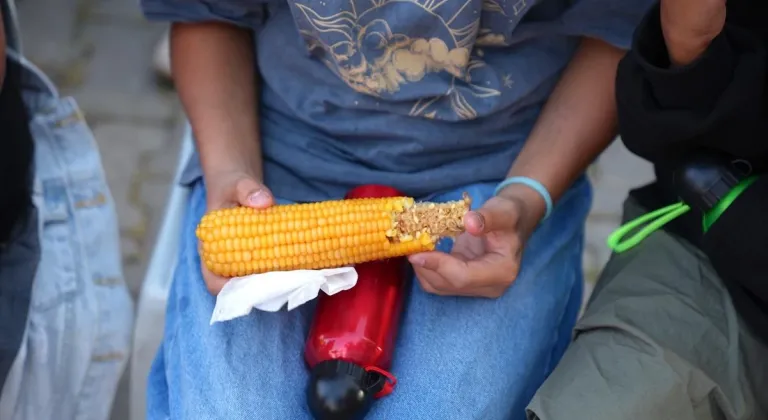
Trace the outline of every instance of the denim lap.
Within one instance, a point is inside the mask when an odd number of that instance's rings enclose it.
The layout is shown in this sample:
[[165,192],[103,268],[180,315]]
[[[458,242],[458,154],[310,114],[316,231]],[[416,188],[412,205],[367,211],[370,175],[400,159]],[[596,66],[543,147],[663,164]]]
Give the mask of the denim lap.
[[[563,352],[581,302],[581,257],[584,221],[592,198],[588,182],[581,180],[567,193],[549,219],[543,223],[528,242],[518,278],[505,295],[497,299],[442,297],[426,294],[414,280],[395,351],[393,372],[399,380],[394,393],[376,403],[368,419],[524,419],[524,408]],[[273,313],[255,311],[246,317],[208,326],[216,299],[207,292],[202,278],[194,229],[205,209],[205,190],[200,181],[193,188],[182,235],[182,246],[168,302],[165,336],[150,373],[148,392],[148,418],[311,419],[305,404],[305,388],[308,375],[302,352],[314,308],[313,302],[292,310]],[[429,198],[436,201],[457,200],[465,190],[477,206],[492,196],[495,184],[478,184]],[[441,248],[450,248],[449,240]]]

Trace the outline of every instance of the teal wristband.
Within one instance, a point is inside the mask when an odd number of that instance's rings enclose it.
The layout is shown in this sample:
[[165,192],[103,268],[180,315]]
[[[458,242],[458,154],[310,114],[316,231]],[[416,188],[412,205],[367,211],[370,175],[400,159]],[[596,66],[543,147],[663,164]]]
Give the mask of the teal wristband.
[[548,219],[553,209],[553,202],[550,194],[544,185],[540,182],[534,179],[522,176],[515,176],[506,179],[500,183],[499,183],[494,192],[494,195],[498,195],[501,190],[512,184],[522,184],[534,190],[542,197],[546,204],[546,211],[542,220]]

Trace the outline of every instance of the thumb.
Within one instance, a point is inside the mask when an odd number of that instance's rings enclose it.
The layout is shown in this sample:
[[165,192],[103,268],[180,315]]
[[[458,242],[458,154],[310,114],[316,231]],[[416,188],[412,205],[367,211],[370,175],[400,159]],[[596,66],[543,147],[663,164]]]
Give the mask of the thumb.
[[519,216],[517,207],[513,201],[497,197],[493,197],[486,202],[479,210],[468,212],[464,217],[465,230],[476,237],[494,231],[508,229],[515,227]]
[[274,199],[269,189],[262,184],[249,177],[243,177],[237,181],[235,188],[236,188],[236,195],[238,203],[241,205],[254,208],[265,208],[274,204]]

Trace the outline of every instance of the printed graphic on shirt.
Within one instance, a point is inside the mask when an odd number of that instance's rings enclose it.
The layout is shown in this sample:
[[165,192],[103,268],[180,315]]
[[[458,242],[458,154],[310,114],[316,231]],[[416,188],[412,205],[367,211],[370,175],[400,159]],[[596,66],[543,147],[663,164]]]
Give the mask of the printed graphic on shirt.
[[311,53],[322,60],[340,79],[357,92],[389,100],[413,102],[409,115],[448,120],[464,120],[479,117],[477,106],[487,105],[488,98],[500,96],[503,90],[514,87],[514,81],[509,74],[500,74],[484,62],[482,48],[508,47],[508,37],[535,0],[300,0],[291,4],[294,17]]

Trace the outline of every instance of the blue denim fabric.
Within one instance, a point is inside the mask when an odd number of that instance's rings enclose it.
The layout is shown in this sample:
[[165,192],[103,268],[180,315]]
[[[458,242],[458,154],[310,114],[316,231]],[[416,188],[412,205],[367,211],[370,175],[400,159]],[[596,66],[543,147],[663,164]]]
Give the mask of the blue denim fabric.
[[[30,309],[22,342],[0,395],[0,420],[40,420],[49,419],[108,420],[115,391],[129,354],[133,317],[133,304],[123,279],[118,225],[113,201],[108,188],[94,139],[73,99],[60,97],[48,79],[36,68],[11,52],[11,56],[23,65],[23,96],[32,116],[30,125],[35,144],[35,179],[33,200],[38,216],[38,226],[32,232],[39,235],[40,258],[37,270],[26,273],[34,276]],[[0,322],[13,322],[10,318]]]
[[[550,218],[535,231],[525,250],[520,275],[506,294],[497,300],[436,296],[425,293],[414,281],[396,348],[393,372],[399,378],[395,393],[377,402],[368,419],[495,420],[525,418],[524,408],[561,356],[569,340],[581,301],[583,226],[591,201],[591,188],[586,180],[581,178],[561,200]],[[182,245],[168,303],[164,338],[148,378],[148,419],[289,419],[310,419],[305,403],[305,388],[308,377],[303,357],[303,347],[314,307],[310,303],[291,311],[272,313],[254,311],[246,317],[208,326],[215,299],[207,292],[201,274],[194,229],[205,209],[205,189],[201,180],[194,184],[182,234]],[[492,195],[495,184],[475,184],[431,198],[437,201],[455,200],[466,190],[478,206]]]

